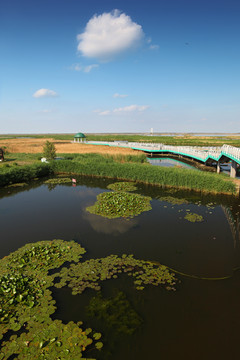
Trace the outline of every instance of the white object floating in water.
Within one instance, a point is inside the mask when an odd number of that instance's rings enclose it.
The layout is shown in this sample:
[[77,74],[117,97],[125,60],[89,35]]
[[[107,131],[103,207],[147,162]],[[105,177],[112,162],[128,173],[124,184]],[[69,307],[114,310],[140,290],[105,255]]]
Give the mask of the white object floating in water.
[[76,184],[77,180],[76,182],[76,179],[73,178],[72,181],[72,183]]

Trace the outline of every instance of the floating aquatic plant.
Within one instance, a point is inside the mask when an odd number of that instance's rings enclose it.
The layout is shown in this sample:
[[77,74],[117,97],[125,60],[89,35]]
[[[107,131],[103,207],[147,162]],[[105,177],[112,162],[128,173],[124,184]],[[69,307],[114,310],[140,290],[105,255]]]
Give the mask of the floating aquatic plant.
[[161,201],[167,202],[173,205],[179,205],[186,204],[189,202],[186,199],[173,197],[171,196],[167,196],[163,197],[159,197],[158,199]]
[[47,359],[51,360],[64,359],[82,359],[84,355],[82,354],[87,350],[96,349],[100,350],[103,345],[99,340],[102,334],[97,333],[93,333],[92,329],[81,329],[82,322],[75,323],[71,321],[65,325],[59,320],[55,320],[48,323],[35,322],[34,325],[26,327],[27,332],[22,333],[18,338],[17,335],[12,335],[8,341],[2,343],[2,350],[0,355],[0,359],[7,359],[14,354],[16,359],[22,360]]
[[78,261],[81,257],[81,255],[85,253],[85,249],[75,242],[74,241],[66,242],[62,240],[54,240],[50,241],[42,241],[35,243],[27,244],[13,253],[8,256],[9,257],[3,259],[2,264],[7,263],[8,268],[15,270],[23,270],[26,272],[30,272],[34,270],[35,273],[42,273],[44,270],[45,274],[49,269],[57,268],[67,261]]
[[69,178],[65,178],[59,177],[58,178],[54,178],[46,180],[44,183],[47,184],[54,184],[52,185],[59,184],[70,183],[73,181]]
[[68,242],[61,240],[55,240],[51,241],[43,241],[36,243],[27,245],[6,257],[0,260],[0,272],[2,276],[0,279],[0,338],[10,330],[15,331],[22,330],[20,335],[15,334],[7,341],[3,341],[0,355],[0,359],[7,359],[14,354],[16,359],[49,359],[82,358],[82,354],[90,344],[94,343],[93,348],[101,349],[102,343],[96,341],[95,337],[90,335],[91,329],[84,330],[80,327],[81,323],[76,324],[71,322],[66,325],[57,320],[53,321],[50,316],[56,309],[55,302],[52,298],[52,294],[49,289],[53,284],[54,275],[49,275],[47,270],[57,268],[67,262],[78,261],[85,250],[78,244],[72,241]]
[[109,189],[117,191],[123,191],[127,192],[137,190],[137,186],[136,188],[135,183],[129,182],[115,182],[117,183],[110,184],[106,187]]
[[0,323],[7,323],[11,318],[15,316],[17,311],[18,305],[21,305],[21,307],[27,307],[31,308],[37,304],[39,299],[43,293],[39,284],[36,280],[20,274],[11,273],[3,276],[0,279]]
[[[59,288],[67,285],[71,287],[73,294],[82,293],[86,288],[100,289],[100,281],[117,277],[122,273],[126,273],[134,278],[136,289],[141,290],[148,284],[165,286],[168,290],[173,289],[176,282],[175,275],[164,266],[146,261],[134,259],[132,255],[119,257],[114,255],[101,259],[93,259],[83,262],[78,261],[86,251],[81,246],[73,241],[54,240],[52,241],[42,241],[26,245],[0,260],[0,339],[8,332],[9,338],[3,338],[0,356],[0,360],[8,359],[13,356],[17,359],[77,359],[85,357],[85,350],[92,349],[100,350],[103,346],[100,333],[93,333],[91,328],[83,330],[81,322],[64,324],[59,320],[52,320],[51,315],[55,312],[56,308],[50,289],[54,285]],[[128,313],[128,306],[121,294],[112,301],[102,299],[102,304],[112,311],[122,302],[123,309],[121,317],[123,321],[123,313]],[[131,332],[135,324],[139,323],[134,314],[132,314],[125,330]],[[64,263],[70,264],[69,268],[64,267],[57,273],[49,274],[49,269],[56,269],[64,265]],[[95,301],[95,308],[99,307],[100,302]],[[112,321],[115,325],[117,320],[112,317]],[[13,335],[9,335],[11,330]]]
[[64,268],[59,272],[54,275],[59,278],[59,282],[54,285],[59,288],[68,285],[72,290],[72,295],[80,294],[89,287],[95,290],[100,290],[100,281],[102,281],[113,278],[117,278],[120,273],[127,273],[134,278],[134,283],[137,290],[143,290],[146,284],[166,286],[167,289],[174,289],[176,282],[175,274],[169,271],[166,266],[160,264],[156,265],[150,262],[136,259],[131,255],[124,255],[120,257],[116,255],[111,255],[107,257],[98,259],[93,259],[75,264],[71,264],[69,268]]
[[204,221],[203,216],[200,215],[195,213],[190,213],[190,212],[186,214],[184,218],[185,219],[191,222],[200,222]]
[[108,192],[106,193],[102,193],[97,196],[97,202],[92,206],[86,208],[87,211],[93,214],[100,215],[104,217],[111,218],[117,218],[122,217],[127,218],[131,218],[142,213],[142,212],[152,210],[150,203],[151,198],[137,194],[131,194],[123,192]]
[[16,183],[9,185],[6,187],[11,188],[14,187],[12,188],[24,187],[28,185],[27,183]]

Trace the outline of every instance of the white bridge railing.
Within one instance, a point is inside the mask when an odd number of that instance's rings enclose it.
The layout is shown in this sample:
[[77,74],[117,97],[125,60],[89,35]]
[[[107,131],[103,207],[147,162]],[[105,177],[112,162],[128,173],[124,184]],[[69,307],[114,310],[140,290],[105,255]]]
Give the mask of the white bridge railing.
[[183,155],[191,157],[196,158],[204,162],[206,162],[209,158],[218,161],[222,155],[234,160],[240,165],[240,148],[235,147],[228,145],[224,145],[221,147],[202,147],[180,146],[172,146],[166,145],[159,143],[160,144],[150,143],[142,143],[122,141],[107,142],[99,141],[95,142],[86,142],[89,144],[104,145],[124,147],[132,148],[150,152],[153,151],[168,151],[175,154]]

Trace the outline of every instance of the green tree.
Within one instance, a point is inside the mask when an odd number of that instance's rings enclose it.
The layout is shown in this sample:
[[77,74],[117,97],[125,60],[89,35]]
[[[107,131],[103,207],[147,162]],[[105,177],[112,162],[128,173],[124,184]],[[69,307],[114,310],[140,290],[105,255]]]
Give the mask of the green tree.
[[48,141],[46,141],[43,148],[43,157],[44,157],[48,160],[54,160],[56,156],[56,149],[54,144]]

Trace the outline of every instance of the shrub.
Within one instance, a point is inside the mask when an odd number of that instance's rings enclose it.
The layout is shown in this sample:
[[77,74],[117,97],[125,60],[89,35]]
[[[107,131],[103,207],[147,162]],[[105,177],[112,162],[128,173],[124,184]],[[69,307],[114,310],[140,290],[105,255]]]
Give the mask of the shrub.
[[54,160],[56,156],[56,149],[54,144],[48,141],[46,141],[44,146],[43,149],[43,157],[44,157],[48,160]]

